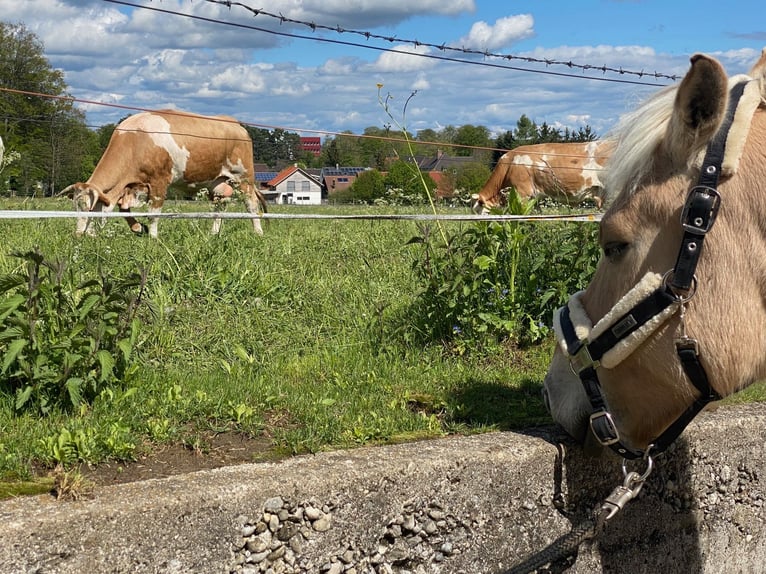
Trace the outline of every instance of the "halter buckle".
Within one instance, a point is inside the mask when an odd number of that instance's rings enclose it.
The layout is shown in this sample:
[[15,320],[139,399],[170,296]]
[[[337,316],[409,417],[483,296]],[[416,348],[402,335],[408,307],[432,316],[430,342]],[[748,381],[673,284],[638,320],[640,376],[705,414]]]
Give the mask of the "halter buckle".
[[677,350],[681,351],[686,350],[690,350],[694,352],[695,356],[699,356],[699,345],[697,340],[693,338],[684,335],[676,339],[675,342]]
[[714,223],[721,203],[721,199],[720,195],[716,189],[703,185],[699,185],[692,188],[689,193],[685,202],[681,216],[681,222],[684,230],[694,234],[704,235],[711,229]]
[[590,419],[590,426],[593,433],[601,445],[608,446],[618,443],[620,440],[620,436],[614,421],[610,413],[602,409],[591,414]]
[[578,375],[587,368],[597,368],[600,364],[598,360],[594,360],[591,355],[586,343],[584,341],[569,358],[570,368],[574,374]]

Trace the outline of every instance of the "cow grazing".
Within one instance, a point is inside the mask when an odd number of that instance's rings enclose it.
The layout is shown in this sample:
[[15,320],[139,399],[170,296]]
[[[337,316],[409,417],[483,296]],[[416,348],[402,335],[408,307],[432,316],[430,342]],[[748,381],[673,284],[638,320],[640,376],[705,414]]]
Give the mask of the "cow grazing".
[[[123,213],[149,202],[149,213],[159,213],[165,200],[168,186],[178,182],[194,188],[206,187],[211,200],[231,197],[233,185],[241,190],[248,212],[259,215],[266,207],[264,197],[254,185],[252,141],[246,130],[233,118],[226,116],[209,117],[171,110],[137,113],[124,120],[116,127],[106,150],[88,181],[74,184],[61,191],[72,196],[78,212],[111,211],[116,205]],[[77,235],[93,233],[91,218],[78,218],[76,230]],[[147,228],[132,217],[126,217],[132,232],[141,233]],[[149,236],[157,238],[158,217],[150,218]],[[253,217],[255,233],[263,234],[259,217]],[[219,233],[221,220],[215,219],[212,233]]]
[[592,198],[600,208],[604,165],[614,146],[613,142],[606,140],[601,141],[570,143],[549,143],[520,146],[509,151],[501,157],[488,180],[478,194],[474,196],[474,210],[480,213],[485,212],[491,208],[505,205],[503,189],[513,187],[522,198],[529,198],[542,195],[570,204],[580,204],[584,199]]

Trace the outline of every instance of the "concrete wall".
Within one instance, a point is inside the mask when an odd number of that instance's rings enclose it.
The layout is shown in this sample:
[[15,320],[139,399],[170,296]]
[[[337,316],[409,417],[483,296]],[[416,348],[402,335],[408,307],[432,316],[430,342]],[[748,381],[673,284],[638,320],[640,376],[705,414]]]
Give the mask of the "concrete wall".
[[[566,533],[623,480],[618,460],[587,461],[572,444],[562,445],[563,465],[557,465],[556,429],[541,429],[530,433],[496,433],[300,457],[278,463],[246,465],[100,489],[91,500],[59,503],[44,495],[0,502],[0,571],[4,573],[140,573],[315,572],[335,574],[388,573],[499,573]],[[763,478],[766,474],[766,405],[747,405],[702,414],[670,452],[660,457],[643,491],[611,523],[598,543],[582,548],[570,573],[672,572],[676,574],[766,572],[766,534]],[[563,512],[552,503],[560,496],[567,502]]]

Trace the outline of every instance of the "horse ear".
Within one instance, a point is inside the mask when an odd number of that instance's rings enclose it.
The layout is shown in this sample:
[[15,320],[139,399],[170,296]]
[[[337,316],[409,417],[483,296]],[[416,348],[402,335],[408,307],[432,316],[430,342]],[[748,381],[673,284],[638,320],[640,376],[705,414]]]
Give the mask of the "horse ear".
[[682,81],[676,94],[673,111],[664,144],[667,152],[675,165],[684,164],[708,143],[719,127],[724,117],[728,97],[727,76],[719,61],[702,54],[696,54],[690,58],[691,68]]
[[766,48],[764,48],[759,59],[749,72],[748,76],[759,82],[761,97],[766,101]]

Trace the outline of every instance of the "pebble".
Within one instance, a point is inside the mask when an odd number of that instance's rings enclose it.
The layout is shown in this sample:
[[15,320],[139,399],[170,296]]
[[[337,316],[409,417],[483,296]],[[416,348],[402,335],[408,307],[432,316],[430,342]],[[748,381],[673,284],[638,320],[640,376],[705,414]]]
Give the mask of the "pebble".
[[284,502],[281,497],[274,497],[266,500],[263,507],[264,512],[267,512],[271,514],[277,514],[283,508]]
[[322,517],[316,520],[312,523],[312,527],[315,531],[320,532],[324,532],[328,531],[331,527],[331,520],[329,515],[323,515]]
[[[468,544],[469,537],[463,522],[471,517],[461,520],[448,513],[442,505],[433,503],[424,508],[415,500],[403,504],[401,513],[391,518],[381,530],[376,547],[368,555],[352,545],[342,546],[320,566],[301,556],[312,539],[321,539],[324,533],[332,530],[334,505],[323,503],[315,498],[296,504],[290,503],[281,497],[272,497],[265,501],[257,520],[253,521],[241,514],[235,521],[239,535],[233,543],[234,559],[230,570],[230,574],[299,574],[310,571],[326,574],[389,574],[395,571],[401,574],[425,574],[428,570],[427,564],[442,564],[453,556],[461,553],[461,545]],[[521,505],[528,510],[536,509],[534,503],[526,502]]]

